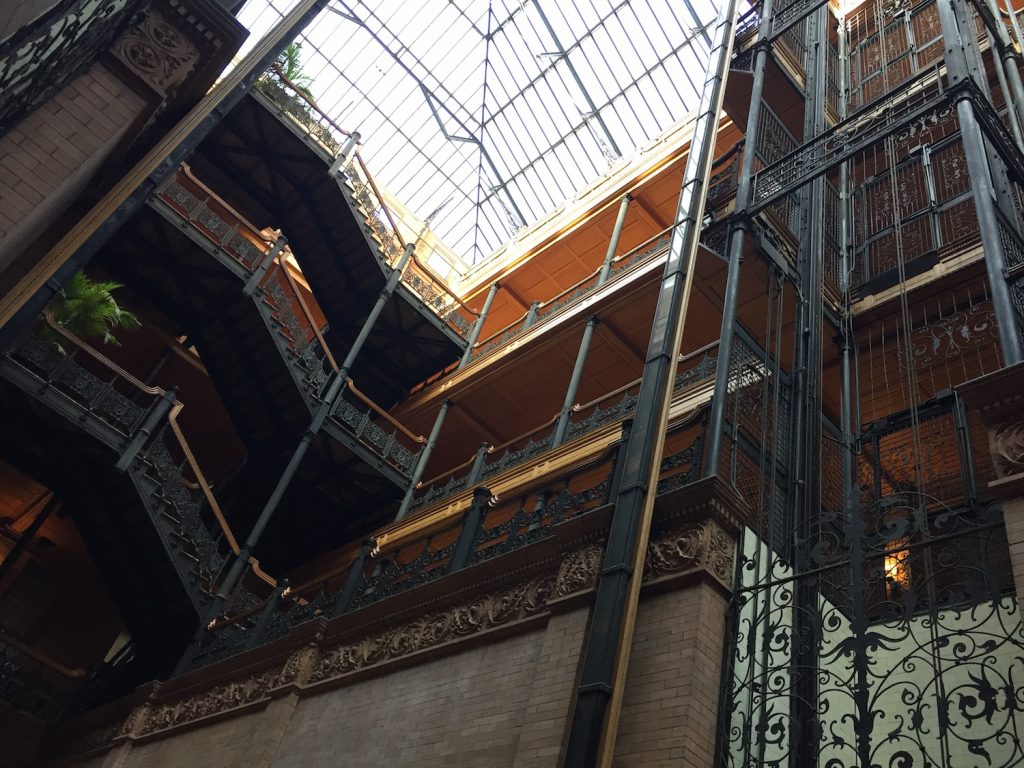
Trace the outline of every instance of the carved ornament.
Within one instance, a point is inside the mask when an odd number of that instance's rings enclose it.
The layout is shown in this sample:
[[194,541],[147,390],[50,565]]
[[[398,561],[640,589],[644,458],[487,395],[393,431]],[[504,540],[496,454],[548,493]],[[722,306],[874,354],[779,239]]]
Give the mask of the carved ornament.
[[185,80],[195,67],[200,57],[200,50],[159,12],[152,9],[141,21],[126,32],[117,42],[114,49],[114,54],[163,96],[168,96]]
[[706,520],[698,522],[690,522],[679,527],[651,538],[648,545],[644,568],[644,580],[702,568],[706,570],[726,586],[731,586],[733,575],[733,563],[735,544],[731,535],[714,520]]

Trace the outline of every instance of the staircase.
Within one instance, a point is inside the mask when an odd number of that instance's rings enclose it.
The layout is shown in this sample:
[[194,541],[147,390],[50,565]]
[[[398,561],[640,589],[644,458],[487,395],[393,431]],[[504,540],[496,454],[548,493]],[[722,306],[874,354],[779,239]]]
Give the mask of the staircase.
[[[328,384],[337,371],[337,361],[326,340],[331,334],[315,320],[317,305],[301,288],[287,262],[288,250],[283,236],[258,232],[184,168],[152,197],[149,205],[176,228],[184,232],[236,278],[239,294],[249,294],[310,415],[321,405]],[[424,439],[406,431],[349,380],[345,392],[323,429],[349,453],[374,469],[400,490],[406,488]]]
[[[81,532],[108,581],[113,598],[139,645],[165,644],[160,627],[174,625],[165,618],[183,613],[192,617],[184,626],[185,637],[212,601],[211,588],[224,563],[226,546],[219,545],[218,538],[234,542],[228,529],[215,530],[211,518],[220,519],[219,509],[176,422],[182,406],[174,400],[174,393],[147,386],[78,339],[52,324],[50,330],[61,335],[66,354],[58,351],[52,342],[30,335],[0,359],[0,377],[107,449],[111,461],[131,482],[110,485],[98,480],[69,500],[69,506],[88,518],[79,520]],[[168,579],[158,577],[164,563],[172,565],[177,587],[168,586]],[[149,522],[140,526],[139,505]]]

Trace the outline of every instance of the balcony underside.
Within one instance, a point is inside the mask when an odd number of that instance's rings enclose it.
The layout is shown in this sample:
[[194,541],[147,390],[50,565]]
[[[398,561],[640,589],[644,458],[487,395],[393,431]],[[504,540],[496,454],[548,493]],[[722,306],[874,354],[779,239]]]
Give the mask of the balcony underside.
[[[145,208],[125,225],[103,253],[103,266],[169,318],[196,349],[249,454],[243,470],[218,494],[234,529],[243,537],[260,512],[310,420],[310,400],[288,367],[296,362],[282,353],[253,299],[242,294],[243,280],[228,270],[184,232],[151,208]],[[340,429],[330,429],[331,437],[320,436],[302,464],[299,477],[291,484],[265,537],[259,556],[267,568],[277,573],[386,521],[403,479]]]
[[[267,226],[283,231],[326,317],[334,338],[334,349],[339,360],[344,357],[385,284],[386,272],[375,241],[360,214],[355,212],[351,198],[327,172],[332,158],[285,116],[280,116],[263,96],[252,92],[222,120],[189,161],[198,176],[259,228]],[[386,408],[398,400],[407,389],[459,357],[464,341],[406,288],[400,287],[380,318],[359,357],[356,377],[363,392]]]
[[0,384],[0,453],[9,463],[52,490],[62,503],[60,513],[73,519],[119,613],[137,648],[142,679],[168,674],[187,643],[198,618],[189,595],[174,568],[138,492],[128,475],[114,470],[115,453],[68,420],[5,381]]

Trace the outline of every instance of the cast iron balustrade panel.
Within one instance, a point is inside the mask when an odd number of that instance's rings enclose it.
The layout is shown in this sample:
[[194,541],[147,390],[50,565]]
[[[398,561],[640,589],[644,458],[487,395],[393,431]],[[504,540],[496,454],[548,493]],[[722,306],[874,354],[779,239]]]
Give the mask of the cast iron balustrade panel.
[[[603,426],[620,421],[629,416],[635,409],[639,386],[638,382],[627,388],[615,392],[603,399],[596,400],[584,408],[576,407],[571,415],[565,442],[570,441],[591,433]],[[549,450],[555,427],[552,423],[543,430],[544,434],[532,433],[500,450],[484,460],[482,479],[519,466]],[[711,349],[694,358],[680,363],[673,392],[677,395],[713,383],[717,362],[717,349]],[[471,470],[467,468],[465,472],[447,477],[443,482],[427,486],[414,498],[413,509],[420,509],[467,488]]]
[[928,70],[877,102],[870,105],[754,174],[752,201],[747,213],[752,214],[769,206],[781,198],[794,192],[809,181],[891,135],[901,142],[910,142],[936,122],[941,121],[954,112],[950,91],[946,91],[938,70]]
[[[556,526],[604,508],[608,503],[614,462],[607,460],[599,466],[577,470],[575,474],[555,480],[529,494],[496,503],[489,507],[473,539],[469,565],[479,564],[529,546],[554,535]],[[220,626],[188,660],[191,670],[285,637],[295,627],[314,618],[333,618],[343,576],[335,589],[320,583],[312,594],[294,593],[271,604],[245,600],[227,614],[244,616],[239,621]],[[344,611],[355,611],[448,576],[465,520],[465,516],[428,535],[362,564],[355,596]],[[658,487],[658,494],[672,493],[700,479],[703,466],[703,442],[708,409],[704,405],[697,418],[670,429]],[[271,611],[258,637],[252,636],[259,613]]]
[[[151,207],[187,233],[220,263],[240,279],[240,285],[251,278],[259,266],[267,263],[273,244],[270,236],[258,244],[262,235],[253,231],[225,205],[180,173],[159,189]],[[311,412],[322,402],[322,396],[333,373],[324,347],[305,314],[295,291],[284,271],[288,267],[273,263],[253,293],[253,300],[296,385],[302,393]],[[405,446],[398,429],[389,426],[383,427],[373,421],[371,409],[361,410],[343,400],[326,426],[327,431],[371,465],[378,467],[389,480],[400,486],[408,481],[421,448]],[[319,329],[321,337],[328,329]]]
[[[259,79],[253,89],[254,98],[263,103],[323,158],[326,170],[337,158],[347,137],[305,99],[269,77]],[[392,227],[385,212],[385,202],[380,199],[357,161],[353,158],[342,167],[337,178],[338,185],[355,214],[359,217],[368,241],[373,244],[373,252],[383,268],[389,272],[398,261],[405,245]],[[427,270],[411,263],[403,274],[401,284],[406,288],[446,326],[464,340],[472,328],[472,319],[466,315],[465,309],[455,302],[443,284]]]
[[[183,476],[184,459],[166,421],[149,440],[144,449],[129,467],[128,473],[153,524],[195,609],[199,614],[210,603],[210,579],[219,571],[224,559],[201,517],[205,499],[200,489]],[[108,381],[79,364],[73,355],[61,353],[49,340],[29,336],[1,361],[0,375],[30,396],[76,424],[88,434],[119,452],[124,451],[135,436],[150,408],[155,406],[158,397],[151,395],[149,407],[140,406],[114,388],[119,385],[129,389],[115,372]]]

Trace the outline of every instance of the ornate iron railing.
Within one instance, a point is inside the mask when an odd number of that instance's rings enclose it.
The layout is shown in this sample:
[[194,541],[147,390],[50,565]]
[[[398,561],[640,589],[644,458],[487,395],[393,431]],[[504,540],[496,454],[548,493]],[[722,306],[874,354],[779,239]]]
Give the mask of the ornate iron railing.
[[[565,311],[596,290],[600,286],[599,277],[602,270],[598,268],[586,277],[546,302],[541,302],[521,317],[477,343],[471,353],[471,360],[477,360],[504,346],[528,329]],[[648,262],[667,252],[671,230],[664,230],[630,251],[614,258],[608,282],[640,265]]]
[[[177,420],[183,406],[174,399],[174,393],[146,385],[82,341],[45,317],[37,333],[26,338],[1,360],[0,375],[58,413],[78,424],[82,429],[120,454],[119,466],[126,469],[197,611],[209,602],[213,582],[225,559],[215,540],[220,537],[236,555],[240,549]],[[208,529],[201,513],[207,507],[220,528],[216,536]],[[261,571],[257,561],[249,558],[255,574],[272,585],[273,580]]]
[[[476,454],[465,462],[439,476],[420,484],[420,491],[414,499],[413,509],[419,509],[438,502],[448,496],[473,486],[478,481],[518,466],[551,450],[558,413],[541,426],[503,445],[492,447],[482,454]],[[565,441],[575,440],[604,426],[625,419],[634,411],[641,381],[636,380],[590,402],[573,406]],[[714,379],[717,363],[717,341],[681,358],[678,364],[674,392],[677,397],[710,385]],[[475,466],[482,458],[482,465]]]
[[[450,575],[456,571],[523,548],[552,536],[557,526],[604,508],[609,502],[618,447],[612,447],[611,453],[596,457],[593,463],[507,498],[492,498],[482,509],[472,510],[443,524],[419,538],[369,559],[366,546],[349,564],[261,601],[249,601],[219,621],[190,659],[192,669],[284,637],[293,627],[318,617],[329,618],[366,607]],[[670,427],[658,485],[658,494],[671,493],[701,478],[703,466],[703,438],[708,410],[705,405]],[[457,560],[462,549],[464,561]]]
[[[198,234],[218,260],[252,288],[253,299],[296,384],[304,394],[311,408],[320,405],[327,381],[340,370],[327,342],[327,328],[321,328],[317,318],[322,316],[312,294],[300,288],[289,260],[289,251],[281,233],[267,230],[260,232],[183,166],[180,172],[158,191],[157,198],[165,205],[158,209],[165,215],[178,216],[192,234]],[[424,439],[410,433],[358,390],[349,379],[347,385],[348,399],[340,401],[327,425],[330,433],[339,431],[352,438],[372,455],[408,479]]]
[[[339,185],[357,214],[361,216],[368,235],[377,245],[378,259],[389,268],[395,267],[408,241],[416,244],[413,256],[402,277],[402,284],[417,296],[450,328],[463,338],[468,334],[478,313],[464,304],[428,266],[436,252],[422,237],[422,233],[403,233],[396,221],[396,214],[381,193],[358,148],[354,147],[350,158],[338,170]],[[278,71],[276,77],[267,76],[258,81],[254,87],[322,149],[330,162],[337,160],[350,133],[341,128],[304,92],[291,83]]]

